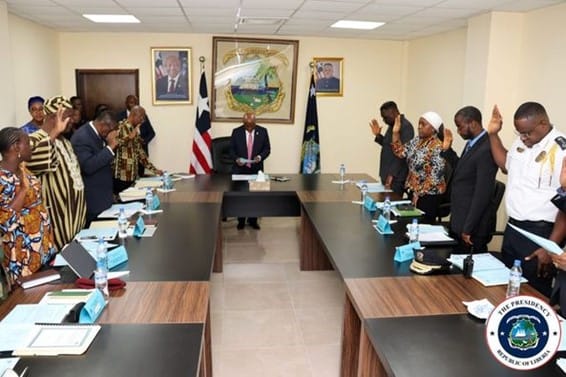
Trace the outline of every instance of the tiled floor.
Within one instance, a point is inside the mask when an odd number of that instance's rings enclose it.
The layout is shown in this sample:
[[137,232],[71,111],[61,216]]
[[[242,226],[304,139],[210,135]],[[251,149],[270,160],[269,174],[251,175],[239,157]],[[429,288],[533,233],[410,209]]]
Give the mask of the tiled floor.
[[211,304],[213,365],[215,377],[267,377],[334,377],[339,375],[340,345],[344,291],[343,284],[334,271],[300,272],[299,267],[299,218],[262,218],[260,232],[247,227],[241,231],[236,230],[236,222],[233,218],[223,225],[224,247],[224,273],[213,274]]

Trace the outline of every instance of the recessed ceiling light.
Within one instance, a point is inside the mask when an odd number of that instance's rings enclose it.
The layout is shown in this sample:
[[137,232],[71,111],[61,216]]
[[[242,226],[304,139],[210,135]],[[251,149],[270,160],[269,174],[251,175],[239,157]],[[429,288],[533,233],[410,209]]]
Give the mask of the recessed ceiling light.
[[103,14],[83,14],[83,18],[84,17],[96,23],[141,23],[135,16],[131,15],[125,15]]
[[343,20],[339,20],[330,27],[337,28],[357,29],[366,30],[371,30],[379,27],[385,24],[384,22],[375,22],[363,21]]

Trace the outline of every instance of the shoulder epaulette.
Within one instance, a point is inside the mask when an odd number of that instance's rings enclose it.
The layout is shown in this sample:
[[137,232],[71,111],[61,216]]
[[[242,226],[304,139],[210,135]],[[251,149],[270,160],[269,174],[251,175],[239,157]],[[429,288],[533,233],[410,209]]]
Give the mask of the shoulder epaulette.
[[562,136],[559,136],[555,138],[555,142],[559,145],[562,150],[566,150],[566,138]]

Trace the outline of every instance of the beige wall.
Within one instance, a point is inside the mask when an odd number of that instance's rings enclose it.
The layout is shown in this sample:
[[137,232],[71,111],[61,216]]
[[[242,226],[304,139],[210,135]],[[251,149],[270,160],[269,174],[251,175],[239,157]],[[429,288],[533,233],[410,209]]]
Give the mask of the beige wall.
[[[340,163],[345,163],[349,172],[367,172],[377,177],[378,152],[369,131],[368,120],[376,114],[378,103],[389,98],[397,99],[401,97],[404,42],[314,38],[299,38],[299,47],[295,117],[295,124],[287,125],[262,123],[269,129],[272,146],[272,154],[266,162],[266,171],[288,173],[298,172],[310,71],[309,62],[314,56],[335,56],[344,58],[344,97],[318,97],[318,109],[322,155],[322,171],[327,172],[336,172]],[[158,135],[150,147],[151,158],[158,166],[172,170],[187,169],[194,128],[196,105],[172,106],[152,106],[151,101],[151,85],[150,46],[187,46],[192,48],[193,62],[193,96],[198,86],[198,56],[205,56],[207,77],[210,95],[211,84],[212,36],[197,34],[159,34],[61,33],[61,73],[62,93],[71,94],[75,91],[74,70],[78,68],[138,68],[140,73],[140,102],[146,108]],[[212,123],[212,136],[229,135],[237,123]]]
[[21,125],[29,121],[30,117],[27,107],[27,101],[30,96],[40,95],[45,98],[60,94],[59,34],[52,30],[16,16],[9,15],[10,52],[12,63],[13,97],[17,125]]
[[0,85],[0,127],[10,126],[15,124],[14,95],[13,96],[12,64],[10,43],[9,24],[8,20],[9,16],[6,3],[4,1],[0,1],[0,70],[3,74],[2,85]]
[[[462,106],[463,100],[467,29],[459,29],[454,31],[414,40],[409,42],[408,55],[408,69],[406,93],[406,106],[404,110],[408,118],[412,122],[416,132],[419,116],[426,111],[436,111],[442,118],[446,126],[454,130],[452,118],[455,112]],[[454,141],[455,150],[461,150],[462,141],[455,134]]]

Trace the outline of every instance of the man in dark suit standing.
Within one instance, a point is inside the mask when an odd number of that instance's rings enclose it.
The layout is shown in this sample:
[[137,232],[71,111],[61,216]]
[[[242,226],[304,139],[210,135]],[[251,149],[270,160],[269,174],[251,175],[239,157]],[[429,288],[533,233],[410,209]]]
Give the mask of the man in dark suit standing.
[[178,55],[174,54],[170,54],[165,58],[164,65],[167,72],[167,76],[162,77],[156,80],[156,89],[157,99],[176,100],[188,100],[187,80],[181,69],[181,61]]
[[467,142],[463,152],[453,172],[451,192],[451,209],[450,230],[459,242],[458,251],[468,251],[472,246],[475,252],[487,251],[487,244],[490,238],[489,219],[491,211],[495,210],[490,205],[494,190],[497,167],[491,153],[489,138],[486,131],[483,127],[481,112],[473,106],[466,106],[456,113],[454,119],[458,134]]
[[71,138],[71,142],[80,165],[82,177],[84,182],[87,207],[87,225],[99,215],[103,211],[111,206],[113,202],[113,178],[111,166],[114,159],[114,151],[118,144],[116,137],[116,122],[109,111],[103,111],[92,121],[86,124],[75,132]]
[[[266,128],[256,125],[256,118],[254,113],[248,112],[243,115],[243,124],[233,130],[231,137],[231,153],[234,163],[232,170],[234,174],[257,174],[259,170],[263,171],[264,167],[263,162],[270,154],[270,143],[268,133]],[[253,228],[259,230],[260,228],[256,218],[248,218],[248,224]],[[238,224],[237,228],[240,230],[244,228],[246,218],[238,218]]]
[[[153,139],[156,135],[156,134],[149,119],[146,112],[145,117],[143,122],[139,128],[140,136],[142,140],[142,145],[143,149],[147,156],[149,156],[148,145]],[[131,109],[136,106],[139,106],[139,101],[136,95],[131,94],[126,97],[125,104],[126,108],[118,114],[117,121],[120,121],[128,118],[130,114]],[[144,174],[144,166],[140,164],[138,174],[141,178]]]

